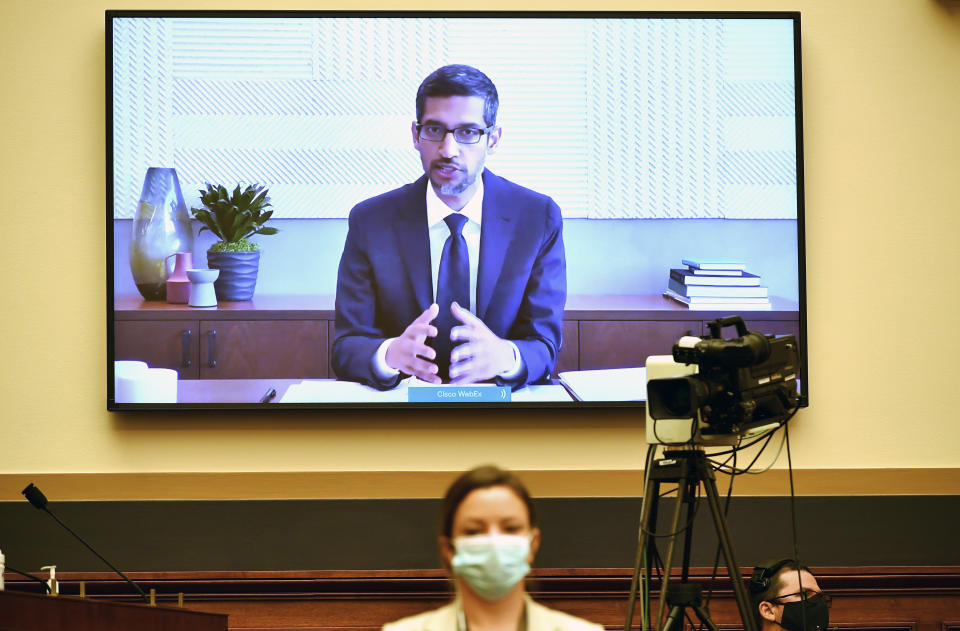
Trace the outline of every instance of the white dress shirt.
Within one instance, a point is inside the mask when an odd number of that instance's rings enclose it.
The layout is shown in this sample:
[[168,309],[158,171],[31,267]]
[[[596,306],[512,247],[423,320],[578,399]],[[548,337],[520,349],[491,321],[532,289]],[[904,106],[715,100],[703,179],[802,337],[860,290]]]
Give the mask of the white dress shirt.
[[[483,190],[482,179],[478,177],[478,187],[474,195],[458,213],[466,217],[467,221],[461,230],[467,246],[469,262],[469,287],[470,305],[460,305],[467,308],[473,313],[477,315],[476,300],[476,293],[479,259],[480,240],[482,219]],[[427,221],[429,232],[432,283],[434,300],[436,300],[436,290],[438,283],[439,269],[444,245],[450,235],[450,229],[444,220],[448,215],[457,213],[438,197],[432,185],[428,184],[426,196]]]
[[[469,290],[470,302],[469,309],[475,316],[477,312],[476,295],[484,192],[482,178],[477,177],[478,188],[464,207],[458,211],[451,209],[444,201],[439,198],[430,182],[426,185],[426,205],[430,247],[431,273],[434,301],[438,282],[440,262],[445,242],[450,236],[450,229],[444,220],[447,216],[456,212],[466,216],[467,220],[461,231],[467,246],[469,263]],[[374,357],[374,369],[378,377],[385,380],[396,376],[400,372],[387,366],[385,357],[387,348],[395,338],[389,338],[380,345]],[[519,351],[515,344],[507,340],[514,352],[514,363],[511,369],[500,374],[504,378],[514,377],[521,371],[522,361]]]

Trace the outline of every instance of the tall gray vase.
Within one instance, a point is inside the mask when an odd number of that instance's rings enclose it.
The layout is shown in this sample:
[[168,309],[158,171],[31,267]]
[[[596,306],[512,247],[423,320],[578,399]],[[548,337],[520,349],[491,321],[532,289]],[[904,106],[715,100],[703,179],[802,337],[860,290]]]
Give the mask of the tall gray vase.
[[214,284],[215,291],[218,301],[246,301],[252,299],[254,292],[258,274],[260,252],[217,252],[207,251],[207,257],[208,267],[219,269],[220,273]]
[[190,217],[187,211],[175,169],[169,168],[152,167],[147,170],[138,206],[134,217],[129,254],[129,263],[136,287],[146,300],[166,300],[166,279],[173,271],[174,259],[170,256],[177,252],[193,252],[193,229]]

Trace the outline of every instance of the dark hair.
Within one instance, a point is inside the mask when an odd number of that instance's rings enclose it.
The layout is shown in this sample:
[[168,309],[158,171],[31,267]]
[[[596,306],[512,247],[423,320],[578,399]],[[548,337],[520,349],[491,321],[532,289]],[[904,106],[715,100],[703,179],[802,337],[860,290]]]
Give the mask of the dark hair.
[[466,96],[476,96],[484,98],[484,122],[488,127],[495,126],[499,102],[497,90],[492,81],[481,71],[471,66],[454,64],[441,67],[434,71],[424,79],[418,89],[416,97],[416,115],[417,123],[421,122],[425,104],[426,98],[431,97]]
[[537,521],[532,499],[523,482],[513,473],[493,465],[486,465],[477,467],[462,474],[454,481],[448,489],[441,504],[440,531],[442,535],[448,538],[452,536],[454,517],[458,508],[466,496],[474,490],[496,486],[506,486],[515,492],[526,506],[531,527],[536,526]]
[[[795,559],[783,559],[778,561],[755,567],[752,578],[748,582],[748,590],[750,594],[750,602],[758,630],[762,625],[764,620],[759,612],[759,604],[776,597],[783,585],[783,576],[790,571],[804,571],[811,573],[807,566],[798,564]],[[769,570],[777,566],[779,566],[771,576]],[[763,579],[768,579],[764,585]]]

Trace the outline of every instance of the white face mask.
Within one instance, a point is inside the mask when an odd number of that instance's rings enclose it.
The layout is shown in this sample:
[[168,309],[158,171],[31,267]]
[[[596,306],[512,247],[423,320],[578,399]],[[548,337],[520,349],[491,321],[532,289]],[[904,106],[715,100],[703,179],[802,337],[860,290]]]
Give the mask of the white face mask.
[[480,535],[454,538],[453,542],[455,553],[451,562],[452,571],[464,580],[476,594],[489,601],[497,600],[505,596],[531,570],[527,561],[530,551],[530,536],[526,535]]

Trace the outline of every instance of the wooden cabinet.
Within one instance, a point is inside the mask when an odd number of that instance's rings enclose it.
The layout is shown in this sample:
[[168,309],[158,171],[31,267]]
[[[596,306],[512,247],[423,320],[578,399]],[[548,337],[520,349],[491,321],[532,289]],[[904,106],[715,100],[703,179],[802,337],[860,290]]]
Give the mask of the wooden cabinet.
[[674,343],[681,337],[692,332],[697,336],[701,329],[701,321],[682,320],[661,322],[649,321],[585,320],[580,322],[581,345],[579,356],[579,370],[643,366],[650,355],[671,355]]
[[573,370],[578,370],[579,360],[579,322],[575,320],[564,320],[562,330],[562,345],[558,357],[557,365],[554,372],[555,377],[558,372]]
[[[685,334],[698,336],[708,334],[708,322],[733,314],[717,311],[691,311],[664,297],[654,295],[638,296],[568,296],[566,312],[566,322],[576,322],[578,330],[577,364],[575,368],[564,368],[560,370],[582,370],[644,366],[649,355],[670,355],[675,342]],[[766,334],[795,334],[799,341],[799,304],[775,297],[771,299],[773,310],[743,313],[748,330]],[[735,336],[735,330],[730,326],[722,331],[725,337]]]
[[332,327],[332,305],[312,303],[308,300],[300,300],[301,307],[289,308],[293,300],[268,298],[242,303],[224,303],[215,309],[194,309],[187,306],[144,301],[138,297],[120,297],[115,302],[114,358],[146,361],[151,366],[177,369],[182,379],[328,378],[329,374],[328,359],[329,352],[328,329]]
[[[217,308],[203,309],[142,300],[139,296],[123,296],[114,300],[115,358],[143,360],[152,366],[175,368],[184,379],[334,378],[329,359],[334,329],[334,302],[332,296],[265,296],[243,303],[222,303]],[[643,366],[648,355],[670,354],[673,345],[683,334],[705,335],[708,322],[731,314],[722,312],[691,311],[661,296],[572,296],[568,298],[563,326],[563,342],[556,371]],[[773,297],[774,311],[744,313],[748,330],[756,332],[799,335],[799,313],[797,303]],[[724,336],[733,336],[734,329],[724,329]]]
[[202,378],[221,379],[290,378],[324,378],[328,377],[327,358],[327,320],[282,321],[240,320],[236,321],[201,321],[200,326],[200,371]]
[[116,321],[116,359],[144,360],[152,367],[172,368],[178,371],[181,379],[327,378],[328,374],[327,359],[327,321],[187,320],[183,321]]
[[198,351],[199,321],[190,319],[167,321],[123,321],[118,318],[115,322],[115,351],[114,356],[116,360],[142,360],[152,367],[176,369],[181,379],[196,379],[199,375],[199,356]]

